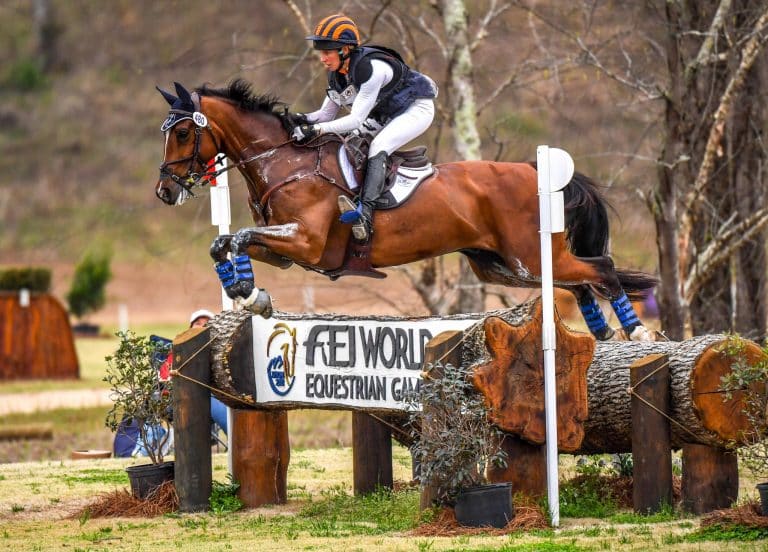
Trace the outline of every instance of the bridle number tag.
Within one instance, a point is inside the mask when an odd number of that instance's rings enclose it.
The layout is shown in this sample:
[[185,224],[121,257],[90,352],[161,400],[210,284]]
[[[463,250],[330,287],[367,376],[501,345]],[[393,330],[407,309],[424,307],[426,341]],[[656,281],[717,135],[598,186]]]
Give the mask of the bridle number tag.
[[194,112],[192,118],[195,124],[200,127],[206,127],[208,124],[207,118],[203,113],[199,112]]

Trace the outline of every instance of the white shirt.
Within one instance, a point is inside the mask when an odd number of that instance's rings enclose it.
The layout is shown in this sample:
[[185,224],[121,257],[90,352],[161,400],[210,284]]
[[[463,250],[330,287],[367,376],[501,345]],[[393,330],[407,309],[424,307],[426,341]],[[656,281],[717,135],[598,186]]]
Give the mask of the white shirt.
[[372,73],[369,79],[360,85],[360,88],[356,95],[350,95],[351,109],[349,114],[334,120],[341,106],[327,96],[319,110],[307,114],[307,120],[311,123],[318,123],[321,133],[334,133],[343,134],[359,128],[368,117],[375,106],[380,92],[393,78],[394,74],[390,65],[382,60],[371,59]]

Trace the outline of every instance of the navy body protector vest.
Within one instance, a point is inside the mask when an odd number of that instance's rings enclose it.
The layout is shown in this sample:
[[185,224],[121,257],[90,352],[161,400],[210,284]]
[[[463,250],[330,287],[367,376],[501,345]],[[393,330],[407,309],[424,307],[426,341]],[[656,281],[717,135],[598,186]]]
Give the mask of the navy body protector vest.
[[[375,59],[388,63],[393,71],[393,79],[380,90],[375,106],[369,115],[382,124],[386,124],[392,119],[403,113],[417,98],[435,98],[437,94],[436,86],[432,80],[407,66],[396,51],[380,46],[367,46],[353,49],[351,53],[348,73],[344,75],[336,71],[328,73],[329,95],[336,103],[343,102],[345,98],[354,98],[361,85],[369,79],[372,73],[371,61]],[[351,105],[351,100],[348,104],[342,103],[339,105]],[[348,89],[353,86],[353,91]],[[331,91],[336,93],[331,96]]]

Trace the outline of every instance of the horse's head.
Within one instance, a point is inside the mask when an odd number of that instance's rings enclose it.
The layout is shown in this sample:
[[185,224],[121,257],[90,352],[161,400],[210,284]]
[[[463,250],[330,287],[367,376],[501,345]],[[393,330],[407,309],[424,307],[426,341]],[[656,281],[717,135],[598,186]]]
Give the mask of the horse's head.
[[207,184],[206,173],[209,161],[214,158],[219,149],[207,118],[201,111],[199,95],[195,92],[191,93],[178,83],[175,82],[176,96],[164,90],[157,88],[171,107],[169,114],[161,126],[161,130],[165,135],[165,148],[163,162],[160,167],[160,176],[156,188],[156,195],[165,203],[171,205],[180,205],[190,197],[194,197],[193,188]]

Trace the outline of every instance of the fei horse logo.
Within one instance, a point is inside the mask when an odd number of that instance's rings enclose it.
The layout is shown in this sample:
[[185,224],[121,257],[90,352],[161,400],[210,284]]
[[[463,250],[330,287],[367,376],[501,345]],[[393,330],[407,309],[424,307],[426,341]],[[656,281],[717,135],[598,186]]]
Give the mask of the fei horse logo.
[[[289,393],[295,382],[295,361],[297,345],[296,330],[283,322],[275,324],[267,343],[266,355],[268,359],[267,372],[270,387],[278,396],[285,396]],[[275,350],[278,354],[270,358],[272,343],[276,343]]]

